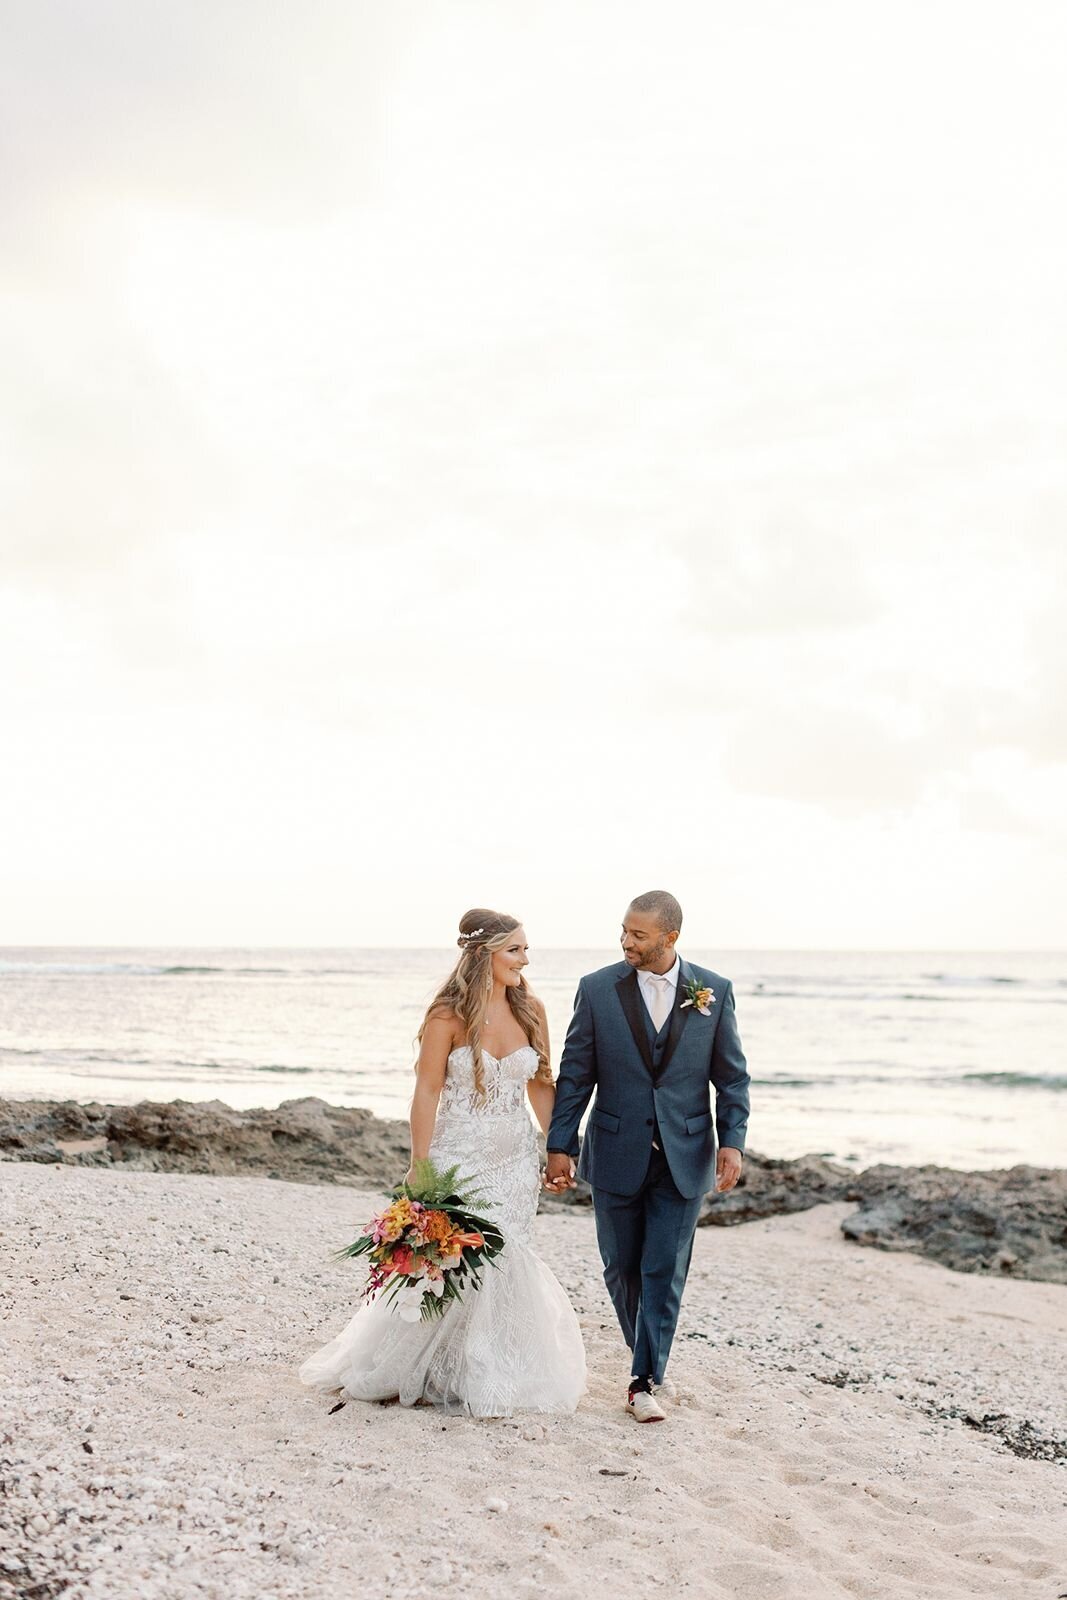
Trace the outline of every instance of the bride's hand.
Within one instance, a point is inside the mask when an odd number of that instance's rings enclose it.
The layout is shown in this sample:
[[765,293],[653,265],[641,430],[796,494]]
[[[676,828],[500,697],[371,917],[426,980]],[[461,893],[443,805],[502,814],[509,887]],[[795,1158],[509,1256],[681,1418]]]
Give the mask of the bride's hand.
[[403,1185],[410,1186],[414,1181],[414,1162],[409,1167],[402,1181]]
[[548,1192],[559,1193],[566,1189],[576,1187],[575,1176],[575,1161],[564,1153],[550,1152],[547,1156],[543,1185]]

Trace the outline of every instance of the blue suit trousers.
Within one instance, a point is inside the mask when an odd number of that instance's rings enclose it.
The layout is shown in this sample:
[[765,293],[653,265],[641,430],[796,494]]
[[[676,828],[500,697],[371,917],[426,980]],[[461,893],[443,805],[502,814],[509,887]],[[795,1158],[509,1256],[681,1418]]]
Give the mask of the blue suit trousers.
[[604,1278],[625,1339],[633,1355],[632,1374],[662,1382],[677,1323],[681,1299],[691,1259],[695,1229],[703,1195],[687,1200],[676,1187],[663,1151],[653,1148],[645,1182],[635,1195],[622,1196],[594,1187],[593,1200],[598,1242],[604,1265]]

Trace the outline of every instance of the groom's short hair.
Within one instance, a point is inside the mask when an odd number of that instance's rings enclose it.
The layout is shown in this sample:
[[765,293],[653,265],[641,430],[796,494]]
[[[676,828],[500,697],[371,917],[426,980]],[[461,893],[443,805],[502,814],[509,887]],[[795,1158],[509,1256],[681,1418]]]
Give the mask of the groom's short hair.
[[665,890],[653,890],[635,897],[630,903],[633,910],[643,913],[655,914],[666,932],[680,932],[682,924],[682,909],[677,899]]

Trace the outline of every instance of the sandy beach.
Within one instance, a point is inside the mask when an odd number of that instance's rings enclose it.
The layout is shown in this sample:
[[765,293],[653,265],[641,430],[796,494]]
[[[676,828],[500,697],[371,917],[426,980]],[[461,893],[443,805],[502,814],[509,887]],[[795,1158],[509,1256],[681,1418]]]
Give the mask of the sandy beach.
[[5,1259],[0,1592],[25,1600],[374,1594],[396,1597],[582,1592],[609,1576],[615,1593],[685,1591],[713,1600],[809,1600],[810,1596],[910,1597],[1057,1596],[1067,1589],[1067,1477],[1053,1460],[1027,1458],[1061,1436],[1067,1386],[1067,1288],[962,1275],[915,1256],[863,1250],[842,1238],[840,1204],[724,1230],[700,1230],[670,1373],[678,1388],[665,1426],[638,1428],[620,1407],[626,1368],[587,1216],[559,1211],[537,1219],[537,1244],[578,1306],[591,1365],[589,1394],[573,1418],[479,1421],[352,1402],[336,1413],[297,1382],[297,1363],[344,1322],[358,1298],[359,1274],[329,1257],[378,1200],[369,1192],[271,1181],[3,1163],[0,1184]]

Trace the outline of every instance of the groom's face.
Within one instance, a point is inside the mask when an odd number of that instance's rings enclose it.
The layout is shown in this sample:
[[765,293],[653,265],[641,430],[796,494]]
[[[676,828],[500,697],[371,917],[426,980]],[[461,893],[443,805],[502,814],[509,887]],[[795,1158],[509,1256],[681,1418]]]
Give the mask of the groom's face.
[[631,907],[627,911],[622,924],[621,944],[624,958],[634,969],[668,971],[673,964],[675,955],[674,946],[678,937],[677,931],[665,931],[655,913],[639,913]]

